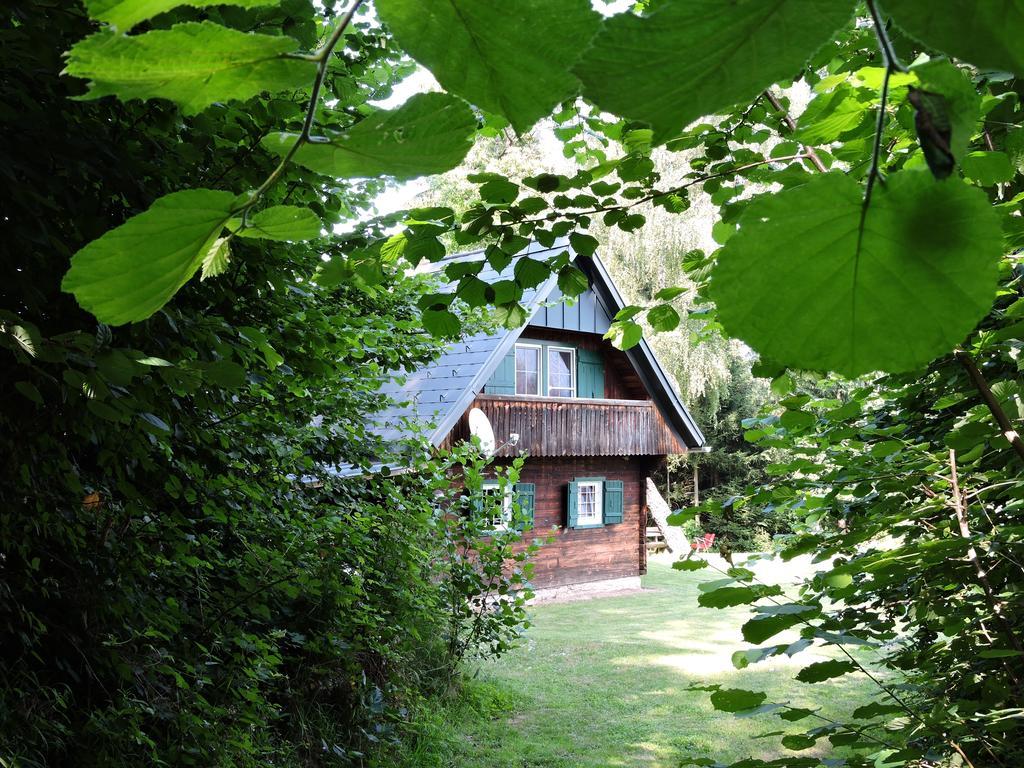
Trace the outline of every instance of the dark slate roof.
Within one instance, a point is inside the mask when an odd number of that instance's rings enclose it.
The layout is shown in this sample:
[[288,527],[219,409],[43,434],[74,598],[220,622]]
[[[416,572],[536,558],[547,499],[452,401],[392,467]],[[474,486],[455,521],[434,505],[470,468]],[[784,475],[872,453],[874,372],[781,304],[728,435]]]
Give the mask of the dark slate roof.
[[[381,390],[392,398],[394,405],[377,416],[384,439],[396,439],[408,430],[408,420],[427,426],[434,446],[441,443],[484,387],[499,364],[516,342],[526,325],[562,328],[603,334],[608,330],[613,316],[626,304],[599,258],[576,256],[575,263],[591,280],[591,289],[578,298],[574,306],[567,306],[557,286],[557,277],[553,275],[537,288],[525,291],[521,301],[526,310],[528,322],[516,330],[500,329],[491,334],[484,333],[451,344],[433,364],[415,371],[396,372],[396,380]],[[648,392],[681,442],[692,450],[705,447],[705,438],[682,403],[649,345],[643,340],[626,353]],[[570,250],[564,240],[548,249],[534,242],[515,259],[525,256],[544,257]],[[429,266],[431,272],[438,273],[455,261],[483,260],[483,250],[453,256]],[[515,260],[500,273],[485,263],[479,274],[480,279],[490,282],[513,277]]]

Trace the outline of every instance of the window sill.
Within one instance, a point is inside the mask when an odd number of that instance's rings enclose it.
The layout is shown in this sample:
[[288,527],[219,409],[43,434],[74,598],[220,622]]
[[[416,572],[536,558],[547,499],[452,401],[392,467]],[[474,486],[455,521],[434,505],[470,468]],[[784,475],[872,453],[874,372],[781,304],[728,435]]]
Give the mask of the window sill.
[[600,523],[584,525],[579,525],[573,526],[572,530],[580,530],[593,529],[604,528],[606,524]]

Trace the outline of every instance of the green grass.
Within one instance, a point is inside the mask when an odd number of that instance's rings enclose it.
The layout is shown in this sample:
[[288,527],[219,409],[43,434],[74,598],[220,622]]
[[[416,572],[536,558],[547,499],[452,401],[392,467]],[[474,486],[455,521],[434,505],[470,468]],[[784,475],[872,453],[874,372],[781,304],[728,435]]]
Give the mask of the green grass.
[[[424,729],[417,752],[407,757],[408,765],[478,768],[564,768],[579,766],[678,766],[682,758],[706,756],[727,762],[748,756],[769,759],[787,754],[775,738],[755,739],[760,732],[800,729],[769,714],[741,718],[712,710],[706,693],[685,690],[692,683],[710,683],[766,691],[770,700],[821,708],[821,714],[838,719],[866,700],[873,688],[863,675],[850,675],[825,683],[806,685],[791,679],[800,666],[825,657],[808,651],[791,660],[771,661],[737,672],[729,660],[733,651],[745,647],[738,629],[750,614],[746,607],[723,610],[697,608],[698,582],[722,576],[709,569],[694,573],[679,573],[662,564],[652,563],[642,593],[570,603],[537,606],[523,646],[501,659],[481,666],[461,703],[435,715],[434,721]],[[770,642],[796,638],[794,631]],[[812,749],[802,755],[822,754]]]

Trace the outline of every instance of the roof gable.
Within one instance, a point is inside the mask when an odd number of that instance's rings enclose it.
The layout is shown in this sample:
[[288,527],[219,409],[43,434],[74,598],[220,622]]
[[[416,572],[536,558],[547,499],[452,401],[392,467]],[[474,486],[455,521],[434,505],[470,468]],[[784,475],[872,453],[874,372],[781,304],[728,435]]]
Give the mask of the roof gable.
[[596,292],[591,288],[578,297],[573,304],[567,304],[564,296],[556,284],[529,323],[530,325],[554,329],[604,334],[609,330],[612,320],[604,304],[599,301]]
[[[407,419],[430,426],[430,441],[439,446],[489,380],[498,366],[528,325],[604,334],[610,326],[612,317],[626,305],[599,258],[576,256],[575,263],[589,278],[591,286],[572,306],[567,306],[554,275],[536,288],[524,292],[521,302],[526,309],[527,321],[521,328],[480,334],[451,344],[433,364],[411,372],[399,372],[399,378],[381,390],[395,403],[378,416],[384,438],[397,438],[409,430]],[[650,396],[681,443],[691,449],[704,447],[703,435],[673,389],[668,377],[646,341],[625,352]],[[513,277],[515,260],[499,273],[486,263],[479,273],[480,279],[490,282]],[[572,250],[563,242],[547,249],[533,242],[518,258]],[[436,271],[456,261],[482,260],[483,251],[475,251],[438,262],[431,268]]]

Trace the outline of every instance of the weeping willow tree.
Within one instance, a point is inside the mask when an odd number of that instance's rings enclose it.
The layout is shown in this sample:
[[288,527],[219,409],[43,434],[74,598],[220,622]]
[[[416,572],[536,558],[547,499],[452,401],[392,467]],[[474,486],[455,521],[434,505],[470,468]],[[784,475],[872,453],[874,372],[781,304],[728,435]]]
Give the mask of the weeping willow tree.
[[[706,193],[690,194],[688,210],[682,215],[648,204],[642,212],[650,224],[641,236],[608,226],[598,235],[604,244],[600,255],[630,303],[649,304],[660,289],[675,285],[690,288],[674,301],[683,321],[673,331],[647,332],[648,341],[677,384],[679,392],[707,436],[712,453],[670,457],[655,479],[672,507],[688,506],[697,498],[728,499],[749,485],[763,480],[763,469],[770,459],[768,453],[745,442],[743,420],[755,417],[773,398],[766,380],[754,378],[751,369],[757,358],[742,342],[726,339],[702,318],[704,313],[695,303],[695,286],[683,267],[684,261],[700,251],[716,247],[711,236],[715,207]],[[732,549],[766,549],[773,534],[788,531],[788,522],[763,511],[736,509],[724,503],[721,516],[695,522],[690,533],[713,532]],[[685,159],[678,153],[654,152],[654,158],[663,177],[672,178],[685,172]]]

